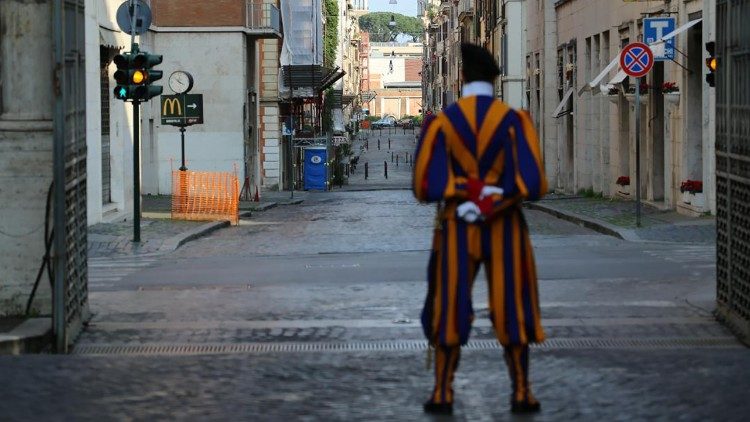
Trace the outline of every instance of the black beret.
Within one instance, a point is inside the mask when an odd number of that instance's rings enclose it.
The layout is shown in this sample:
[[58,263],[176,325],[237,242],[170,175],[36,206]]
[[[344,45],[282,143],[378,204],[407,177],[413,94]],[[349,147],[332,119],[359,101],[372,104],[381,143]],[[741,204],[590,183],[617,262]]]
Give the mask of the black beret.
[[500,70],[492,54],[480,46],[468,43],[461,43],[462,65],[462,69],[464,76],[464,81],[468,83],[474,81],[484,81],[493,82],[500,74]]

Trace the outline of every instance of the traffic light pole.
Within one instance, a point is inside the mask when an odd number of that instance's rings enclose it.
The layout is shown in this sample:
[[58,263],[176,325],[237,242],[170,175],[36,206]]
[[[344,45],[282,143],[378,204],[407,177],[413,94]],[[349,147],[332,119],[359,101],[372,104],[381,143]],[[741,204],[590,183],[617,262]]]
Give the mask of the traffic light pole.
[[133,126],[134,130],[133,151],[133,175],[134,197],[133,213],[134,215],[134,234],[133,241],[137,243],[141,241],[140,223],[141,217],[141,205],[140,182],[140,115],[140,102],[137,100],[133,100]]

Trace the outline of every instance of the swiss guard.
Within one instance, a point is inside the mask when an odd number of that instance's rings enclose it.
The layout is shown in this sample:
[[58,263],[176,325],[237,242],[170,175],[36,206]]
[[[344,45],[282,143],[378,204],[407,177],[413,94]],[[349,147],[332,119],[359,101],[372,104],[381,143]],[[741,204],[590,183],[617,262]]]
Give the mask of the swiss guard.
[[461,346],[467,344],[474,315],[471,295],[473,282],[480,265],[484,265],[489,285],[489,315],[497,338],[502,345],[512,384],[511,409],[515,414],[540,411],[540,404],[532,394],[529,383],[529,344],[542,342],[545,337],[541,324],[536,269],[528,227],[522,213],[522,201],[540,199],[548,191],[537,135],[526,112],[514,110],[494,96],[493,82],[500,73],[495,60],[484,48],[470,44],[461,44],[463,82],[462,97],[433,118],[425,120],[417,147],[413,183],[414,194],[419,201],[438,203],[433,246],[428,265],[428,291],[421,319],[425,335],[435,351],[435,386],[429,399],[424,405],[424,412],[451,415],[454,396],[452,382],[459,362]]

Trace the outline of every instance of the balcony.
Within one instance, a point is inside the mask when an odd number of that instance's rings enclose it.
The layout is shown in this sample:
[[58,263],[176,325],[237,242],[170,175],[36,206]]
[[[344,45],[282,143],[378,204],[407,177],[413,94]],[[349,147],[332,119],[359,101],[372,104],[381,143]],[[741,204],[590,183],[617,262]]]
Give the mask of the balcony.
[[459,0],[458,7],[459,20],[463,20],[468,18],[472,18],[474,15],[474,6],[475,0]]
[[259,4],[255,3],[251,0],[246,0],[246,18],[245,25],[249,34],[256,35],[260,38],[281,38],[281,21],[279,8],[272,4]]

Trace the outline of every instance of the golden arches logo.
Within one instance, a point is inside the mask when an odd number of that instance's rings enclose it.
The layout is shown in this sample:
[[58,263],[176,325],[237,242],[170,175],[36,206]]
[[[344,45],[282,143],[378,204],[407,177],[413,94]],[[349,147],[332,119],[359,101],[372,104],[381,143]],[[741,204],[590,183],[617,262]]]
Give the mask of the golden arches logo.
[[[168,98],[164,100],[164,102],[162,111],[162,115],[167,116],[182,116],[183,112],[182,111],[182,106],[180,100],[176,98]],[[167,110],[169,105],[170,112],[168,115]],[[175,109],[177,110],[177,114],[175,114]]]

